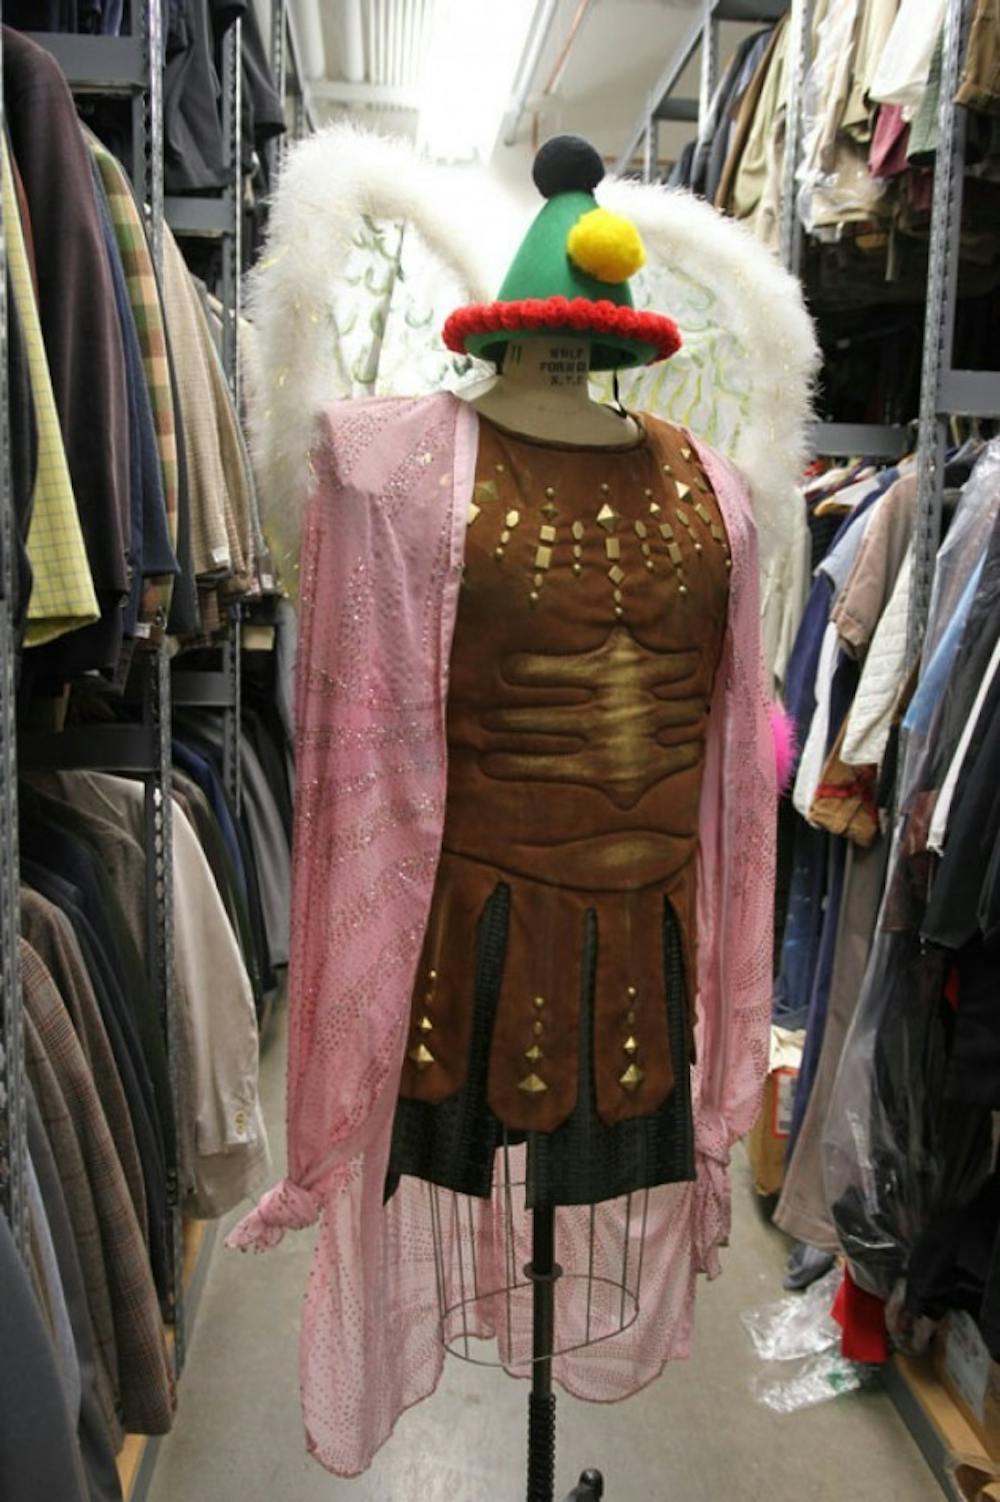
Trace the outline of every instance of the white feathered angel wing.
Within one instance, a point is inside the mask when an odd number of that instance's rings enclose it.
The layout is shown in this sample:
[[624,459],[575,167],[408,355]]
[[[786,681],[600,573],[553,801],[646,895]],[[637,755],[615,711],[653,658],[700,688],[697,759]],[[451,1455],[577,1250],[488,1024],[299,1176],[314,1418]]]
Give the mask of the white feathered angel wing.
[[[267,248],[249,284],[248,307],[257,329],[262,378],[250,409],[254,449],[268,512],[287,518],[300,511],[315,413],[329,399],[361,395],[414,394],[461,386],[486,368],[447,352],[440,335],[446,315],[464,302],[488,300],[526,225],[486,175],[424,163],[410,146],[343,125],[327,129],[290,149],[272,208]],[[800,545],[804,519],[796,487],[806,456],[811,384],[818,364],[817,344],[797,283],[750,234],[686,192],[607,180],[597,192],[600,202],[635,221],[646,245],[647,263],[632,283],[637,306],[668,313],[682,329],[684,348],[669,362],[621,374],[621,390],[627,404],[683,423],[734,459],[750,482],[766,571],[780,569],[785,556]]]

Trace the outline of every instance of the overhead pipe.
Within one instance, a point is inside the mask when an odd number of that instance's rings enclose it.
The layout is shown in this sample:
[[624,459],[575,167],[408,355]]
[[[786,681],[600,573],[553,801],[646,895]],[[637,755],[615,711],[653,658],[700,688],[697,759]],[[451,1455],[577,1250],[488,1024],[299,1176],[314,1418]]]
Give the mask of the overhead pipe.
[[507,146],[515,145],[520,121],[526,107],[529,91],[550,31],[560,0],[539,0],[533,18],[511,104],[503,123],[502,132],[503,143]]
[[591,0],[580,0],[559,54],[542,92],[544,97],[550,97],[555,93],[564,72],[569,56],[591,4]]
[[299,49],[299,61],[304,75],[303,82],[309,82],[323,78],[326,74],[325,46],[320,18],[320,0],[287,0],[297,34]]
[[344,80],[352,84],[364,82],[366,77],[366,56],[363,21],[362,0],[340,0],[339,13],[339,32],[341,47],[341,72]]

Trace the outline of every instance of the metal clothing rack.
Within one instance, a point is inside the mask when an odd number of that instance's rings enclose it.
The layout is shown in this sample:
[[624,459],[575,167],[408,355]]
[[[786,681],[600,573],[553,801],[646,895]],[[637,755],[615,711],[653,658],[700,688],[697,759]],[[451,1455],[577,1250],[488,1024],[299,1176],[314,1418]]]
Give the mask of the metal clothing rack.
[[[289,101],[291,105],[291,139],[298,140],[319,127],[314,113],[307,79],[301,62],[302,52],[296,19],[286,0],[272,0],[271,13],[271,68],[279,96],[285,106],[287,119]],[[280,161],[285,149],[285,137],[272,142],[273,181],[280,170]]]
[[[178,1094],[178,1023],[173,982],[173,895],[170,677],[165,645],[145,649],[136,661],[141,697],[141,722],[21,737],[18,747],[18,760],[33,769],[100,770],[133,773],[143,779],[146,864],[146,969],[161,1015],[172,1093]],[[117,37],[97,37],[56,33],[35,33],[32,38],[56,57],[75,96],[126,95],[131,99],[132,131],[131,178],[145,216],[156,274],[162,278],[163,234],[163,40],[161,0],[145,0],[132,8],[133,34]],[[167,1164],[171,1232],[169,1250],[174,1362],[178,1374],[185,1360],[186,1336],[183,1279],[183,1233],[177,1164]]]
[[947,0],[938,124],[939,136],[934,177],[917,451],[918,489],[914,568],[908,632],[911,655],[915,656],[922,644],[930,606],[936,556],[940,542],[948,417],[958,414],[979,417],[1000,417],[1000,371],[961,370],[954,366],[954,340],[966,154],[967,113],[954,103],[968,44],[969,6],[962,0]]
[[[655,172],[658,130],[660,121],[688,121],[699,124],[705,121],[718,79],[719,24],[726,21],[755,25],[777,22],[789,8],[789,0],[699,0],[698,11],[655,82],[649,90],[613,169],[615,175],[626,175],[641,144],[644,152],[643,181],[651,181]],[[675,91],[689,64],[696,55],[700,55],[700,81],[698,98],[677,97]]]
[[[953,415],[1000,418],[1000,370],[966,370],[954,365],[954,343],[966,153],[967,111],[954,103],[968,42],[970,8],[966,0],[947,0],[938,115],[938,143],[934,172],[916,452],[918,483],[914,562],[908,625],[908,644],[911,661],[917,658],[922,644],[931,600],[936,557],[941,537],[941,516],[948,420]],[[896,460],[910,447],[911,429],[894,425],[823,423],[814,428],[814,452]],[[799,102],[808,56],[812,0],[801,0],[800,23],[793,32],[794,64],[790,69],[790,87],[797,88]],[[786,184],[793,187],[795,166],[786,155]],[[785,254],[785,263],[795,270],[798,261]],[[784,210],[793,206],[787,191]],[[795,152],[801,145],[801,122]]]
[[[6,275],[0,275],[0,565],[3,571],[0,581],[0,1209],[7,1217],[18,1246],[26,1248],[25,1197],[26,1140],[23,1043],[19,963],[19,870],[16,760],[15,643],[12,610],[14,520],[12,510],[9,455]],[[5,266],[6,242],[0,207],[0,268]],[[2,71],[0,67],[0,129],[3,125]]]
[[[219,194],[200,196],[167,195],[164,200],[165,221],[177,237],[218,240],[221,253],[222,363],[238,410],[241,394],[239,332],[240,327],[243,211],[241,157],[242,55],[242,20],[236,19],[224,35],[222,55],[222,124],[227,182]],[[240,753],[241,694],[240,681],[241,610],[238,604],[230,607],[226,635],[221,648],[221,671],[198,672],[183,668],[174,674],[173,703],[178,707],[200,706],[221,710],[223,726],[223,783],[236,810],[240,808],[242,792]]]
[[[239,799],[240,654],[238,613],[224,648],[222,671],[214,674],[177,673],[175,686],[165,645],[149,646],[136,656],[135,675],[141,700],[137,721],[18,737],[14,688],[15,649],[11,605],[13,515],[10,476],[6,342],[6,278],[0,274],[0,554],[4,570],[0,585],[0,1205],[22,1247],[25,1234],[24,1187],[27,1168],[23,1039],[18,951],[19,933],[17,791],[18,762],[33,769],[85,769],[127,772],[143,779],[146,861],[147,971],[162,1019],[172,1091],[178,1087],[178,1020],[173,980],[174,929],[173,904],[171,722],[173,704],[211,704],[225,710],[225,781],[231,797]],[[131,179],[145,216],[155,268],[162,275],[165,204],[163,190],[163,57],[162,0],[137,0],[131,7],[133,33],[119,38],[36,32],[32,39],[56,57],[75,96],[118,96],[130,100],[132,131]],[[229,180],[220,201],[172,200],[168,219],[183,233],[200,233],[214,212],[224,244],[223,311],[223,361],[236,400],[239,394],[239,294],[241,265],[240,36],[238,22],[227,35],[224,54],[225,126]],[[179,1375],[187,1352],[183,1232],[177,1164],[167,1165],[171,1221],[172,1346],[175,1369]],[[194,222],[183,220],[190,204]],[[0,237],[0,272],[5,248]]]

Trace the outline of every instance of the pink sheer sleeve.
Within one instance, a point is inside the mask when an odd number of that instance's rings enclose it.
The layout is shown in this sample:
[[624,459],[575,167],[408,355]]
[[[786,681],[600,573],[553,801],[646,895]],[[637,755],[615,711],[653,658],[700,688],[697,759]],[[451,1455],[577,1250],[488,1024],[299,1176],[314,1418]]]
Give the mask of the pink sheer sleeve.
[[698,1063],[696,1081],[696,1146],[705,1159],[696,1190],[694,1238],[700,1269],[713,1276],[719,1271],[718,1248],[728,1240],[730,1221],[728,1165],[732,1145],[750,1130],[759,1112],[768,1059],[771,1001],[777,779],[776,750],[761,647],[756,529],[745,484],[733,466],[711,450],[698,445],[725,515],[733,559],[729,623],[714,697],[700,815]]
[[446,780],[443,704],[464,537],[465,506],[475,461],[475,418],[468,408],[446,395],[416,400],[353,401],[328,408],[312,460],[314,480],[303,532],[300,578],[302,604],[296,674],[296,794],[290,973],[290,1033],[287,1078],[288,1175],[232,1233],[230,1246],[262,1250],[279,1242],[285,1230],[310,1225],[369,1144],[379,1139],[394,1105],[409,995],[421,946],[439,853]]

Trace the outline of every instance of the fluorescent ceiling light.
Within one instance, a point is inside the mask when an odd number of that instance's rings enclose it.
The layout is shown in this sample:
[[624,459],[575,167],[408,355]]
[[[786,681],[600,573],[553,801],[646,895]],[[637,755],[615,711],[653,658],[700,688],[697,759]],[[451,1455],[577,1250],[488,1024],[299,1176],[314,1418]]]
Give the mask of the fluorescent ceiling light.
[[434,159],[449,161],[487,161],[493,152],[529,33],[535,0],[434,0],[431,21],[421,72],[418,144]]

